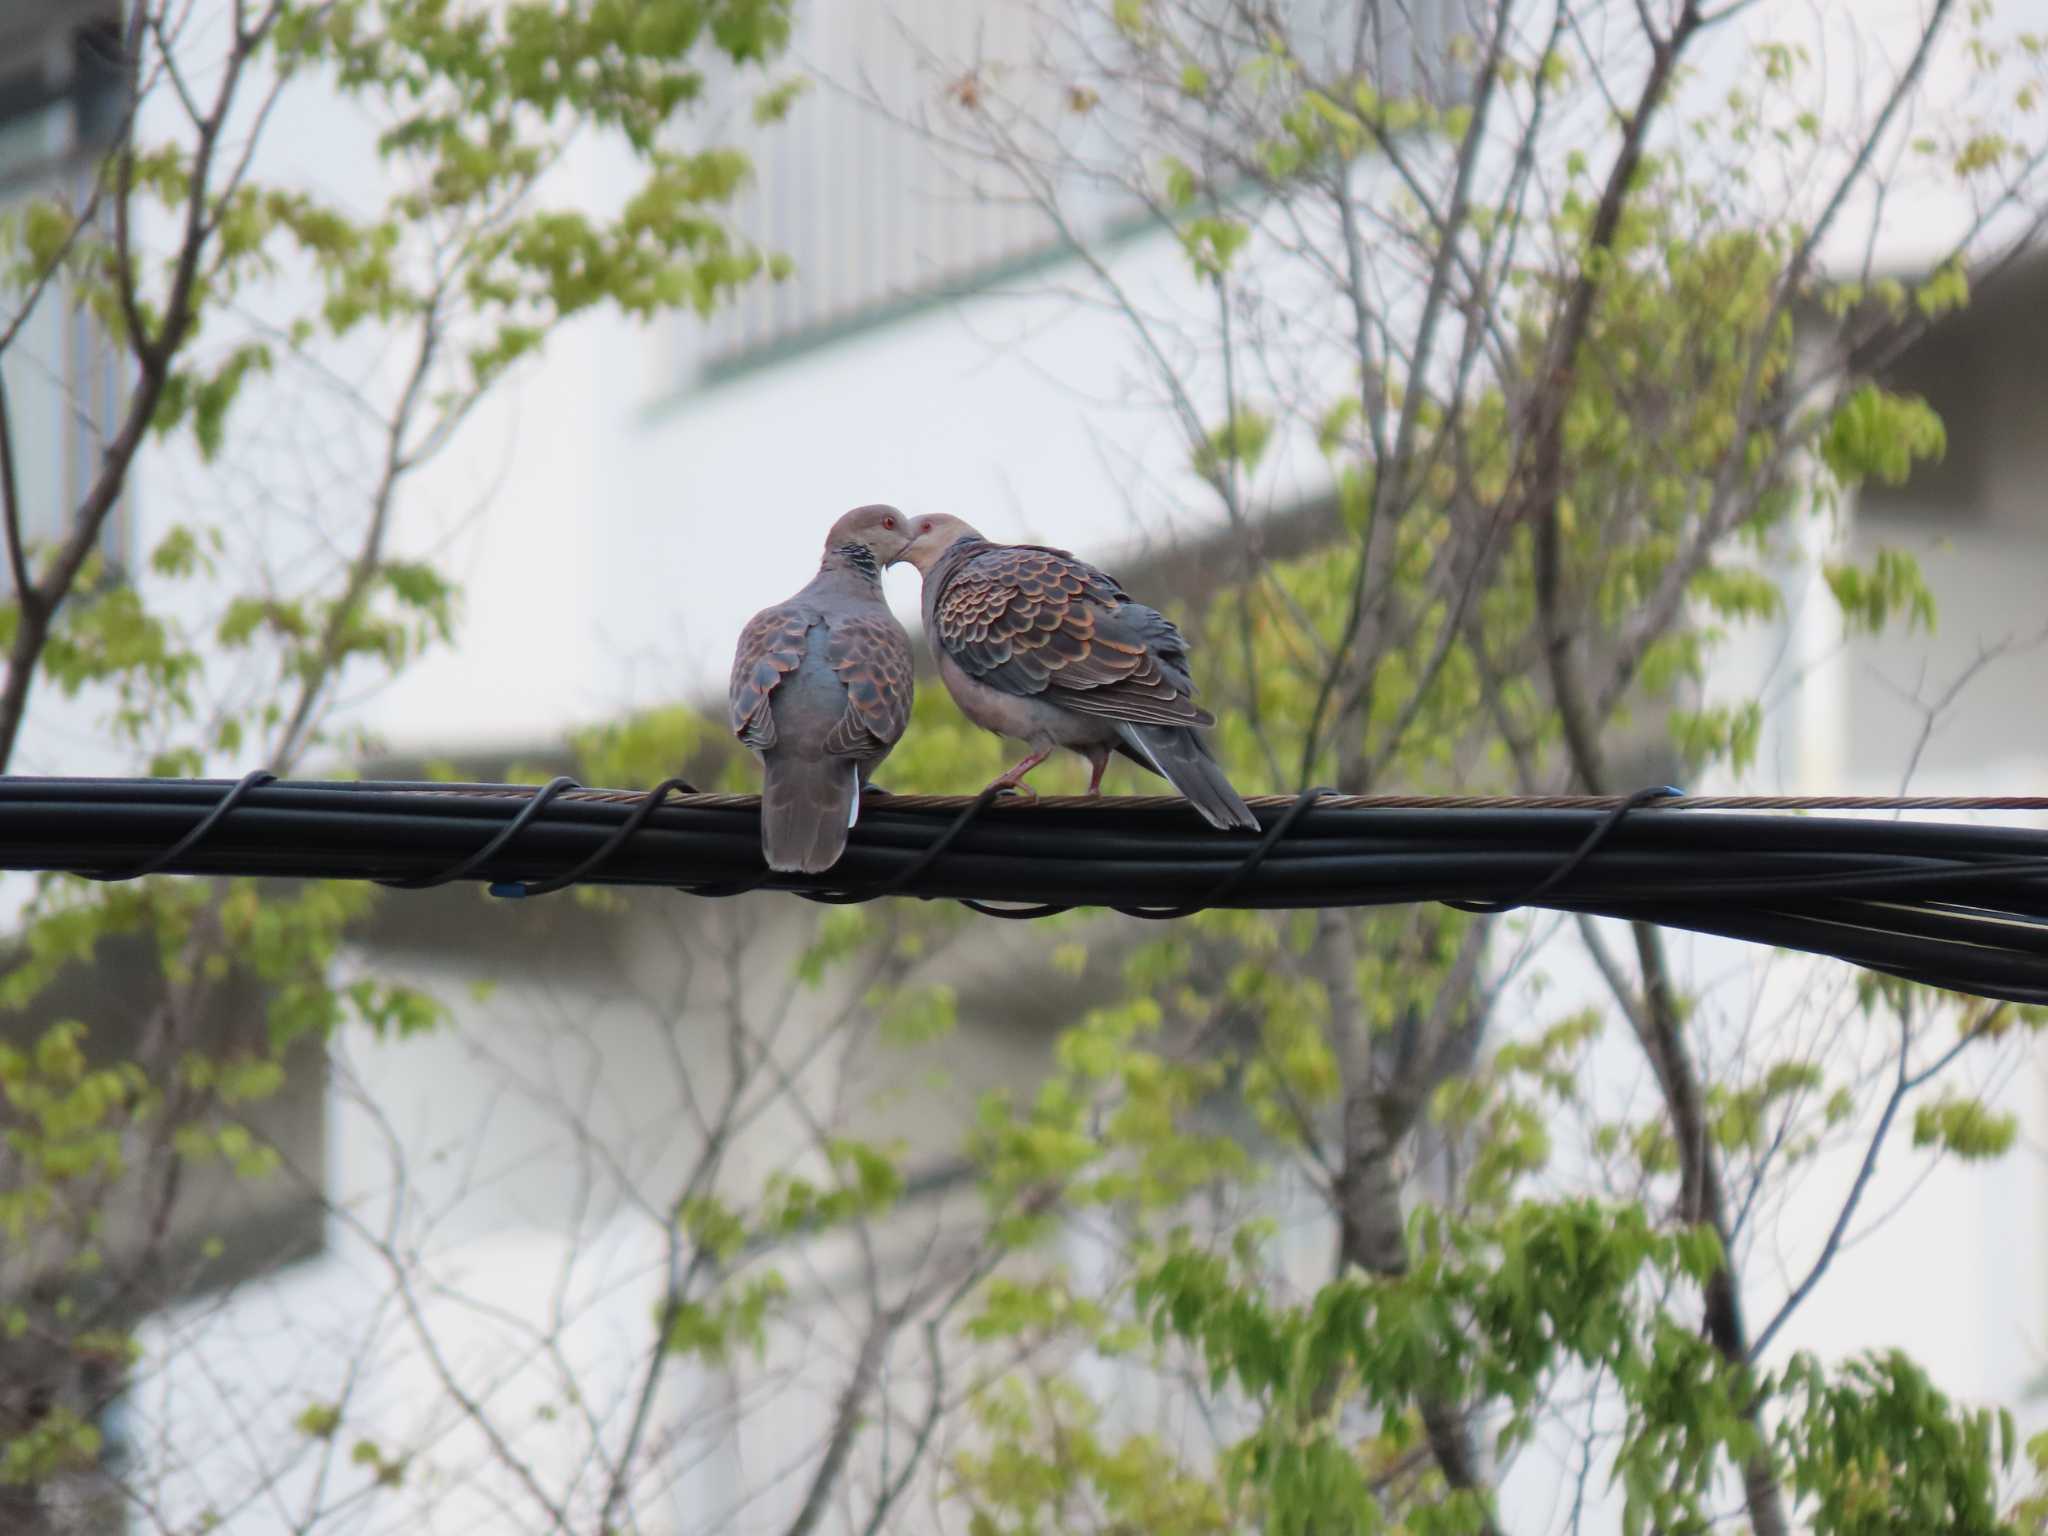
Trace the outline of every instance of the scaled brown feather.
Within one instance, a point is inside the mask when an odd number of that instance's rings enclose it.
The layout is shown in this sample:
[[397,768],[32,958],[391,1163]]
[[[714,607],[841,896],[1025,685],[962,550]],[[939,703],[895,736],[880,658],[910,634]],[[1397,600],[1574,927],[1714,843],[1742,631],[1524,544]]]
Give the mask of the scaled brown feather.
[[1214,719],[1163,671],[1153,643],[1164,638],[1178,647],[1179,633],[1169,624],[1152,640],[1119,618],[1129,599],[1112,577],[1059,551],[1026,546],[994,547],[965,565],[948,584],[934,614],[941,644],[973,675],[1014,693],[1054,695],[1064,707],[1110,719],[1171,726],[1210,725]]
[[744,628],[738,643],[729,688],[730,721],[735,735],[746,745],[758,751],[774,746],[778,736],[769,698],[784,675],[800,666],[812,616],[792,604],[761,610]]
[[824,744],[830,753],[854,756],[885,752],[899,740],[908,724],[913,690],[911,658],[900,627],[893,619],[856,616],[842,619],[833,628],[826,658],[846,687],[848,702],[846,713],[827,736]]

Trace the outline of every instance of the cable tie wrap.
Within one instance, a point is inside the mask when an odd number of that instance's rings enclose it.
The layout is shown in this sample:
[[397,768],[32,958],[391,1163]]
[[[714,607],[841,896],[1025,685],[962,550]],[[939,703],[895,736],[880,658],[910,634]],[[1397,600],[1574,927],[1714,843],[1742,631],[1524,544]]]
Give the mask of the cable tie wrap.
[[1126,915],[1151,920],[1175,920],[1217,907],[1244,885],[1317,800],[1338,793],[1328,786],[1314,786],[1301,791],[1286,810],[1264,834],[1256,846],[1239,866],[1215,885],[1198,902],[1166,907],[1144,907],[1118,906],[1115,910]]
[[567,776],[557,776],[537,791],[511,821],[473,853],[443,870],[422,876],[398,879],[390,878],[377,879],[375,883],[393,889],[426,889],[453,882],[473,873],[508,846],[535,821],[550,802],[565,791],[582,787],[576,780]]
[[630,816],[588,857],[561,875],[542,881],[498,881],[488,887],[491,896],[507,899],[521,899],[558,892],[587,878],[604,868],[646,823],[671,793],[695,794],[700,792],[689,781],[679,777],[671,777],[662,781],[647,792]]
[[1667,785],[1637,790],[1610,810],[1581,843],[1565,860],[1522,896],[1509,901],[1446,900],[1442,904],[1464,912],[1480,915],[1495,915],[1539,903],[1540,899],[1559,887],[1586,862],[1597,849],[1615,832],[1630,813],[1660,800],[1685,797],[1682,789]]
[[[795,893],[816,903],[835,905],[854,904],[905,893],[910,885],[927,873],[969,827],[1003,794],[1016,792],[997,782],[983,788],[939,835],[894,876],[863,889]],[[1031,920],[1070,911],[1068,906],[1050,903],[1008,908],[988,905],[971,898],[958,898],[960,904],[986,916],[1016,920]]]
[[247,774],[226,791],[222,797],[187,833],[158,853],[125,871],[81,872],[81,878],[104,883],[117,883],[138,879],[161,870],[199,845],[223,820],[230,811],[252,790],[276,781],[277,775],[269,770],[257,769]]

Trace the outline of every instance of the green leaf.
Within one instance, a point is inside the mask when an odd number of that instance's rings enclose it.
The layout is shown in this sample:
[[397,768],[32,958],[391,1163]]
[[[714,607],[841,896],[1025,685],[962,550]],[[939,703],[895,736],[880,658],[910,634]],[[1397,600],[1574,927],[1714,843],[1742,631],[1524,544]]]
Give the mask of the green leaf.
[[1869,383],[1858,387],[1835,411],[1822,444],[1822,454],[1830,470],[1845,484],[1854,485],[1874,475],[1887,485],[1903,485],[1916,461],[1942,459],[1946,449],[1946,436],[1940,419],[1920,396],[1891,393]]
[[752,115],[757,126],[779,122],[785,118],[797,100],[810,90],[812,83],[807,76],[795,76],[757,95],[753,102]]
[[1967,1161],[1993,1160],[2008,1151],[2016,1138],[2018,1126],[2015,1115],[1993,1111],[1977,1100],[1958,1096],[1947,1096],[1915,1108],[1912,1143],[1917,1147],[1935,1146]]
[[1270,442],[1274,427],[1272,419],[1261,412],[1241,407],[1229,422],[1215,429],[1192,456],[1195,471],[1206,479],[1215,480],[1227,465],[1239,465],[1248,471],[1256,469]]

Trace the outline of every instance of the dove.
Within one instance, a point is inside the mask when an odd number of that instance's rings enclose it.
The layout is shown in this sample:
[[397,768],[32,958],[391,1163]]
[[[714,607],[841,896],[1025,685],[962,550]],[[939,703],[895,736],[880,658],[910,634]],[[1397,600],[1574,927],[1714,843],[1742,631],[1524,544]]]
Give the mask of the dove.
[[1215,828],[1258,830],[1258,824],[1213,757],[1197,728],[1214,724],[1213,716],[1195,704],[1186,643],[1173,622],[1127,595],[1113,577],[1059,549],[993,544],[956,516],[934,515],[914,519],[911,539],[895,559],[915,565],[923,577],[923,619],[941,678],[966,718],[988,731],[1025,742],[1032,752],[991,784],[1029,794],[1022,779],[1060,746],[1075,751],[1091,763],[1090,795],[1097,795],[1111,753],[1115,752],[1168,779]]
[[761,831],[764,859],[776,871],[818,873],[836,864],[858,819],[862,791],[905,730],[913,699],[913,665],[909,636],[884,602],[879,574],[909,543],[908,519],[894,507],[878,504],[855,508],[833,523],[816,577],[790,599],[760,611],[742,628],[729,686],[730,722],[736,737],[759,757],[763,770]]

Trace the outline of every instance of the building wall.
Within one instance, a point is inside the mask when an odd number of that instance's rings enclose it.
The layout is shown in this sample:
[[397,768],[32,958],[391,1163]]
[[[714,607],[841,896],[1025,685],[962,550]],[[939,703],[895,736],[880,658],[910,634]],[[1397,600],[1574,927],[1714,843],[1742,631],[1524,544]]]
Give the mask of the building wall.
[[[1942,416],[1949,435],[1949,459],[1898,488],[1863,492],[1851,546],[1865,560],[1884,547],[1905,550],[1917,558],[1937,606],[1933,631],[1860,640],[1850,649],[1844,755],[1850,780],[1877,792],[2035,796],[2048,792],[2048,720],[2040,704],[2048,672],[2048,495],[2048,392],[2042,388],[2039,361],[2048,345],[2048,265],[2035,258],[1977,294],[1970,308],[1903,361],[1890,383],[1922,394]],[[1910,1274],[1939,1274],[1929,1257],[1946,1236],[1966,1258],[1956,1280],[1965,1299],[1951,1320],[1954,1355],[1976,1362],[1987,1395],[2038,1395],[2048,1358],[2048,1211],[2043,1211],[2040,1135],[2048,1123],[2048,1072],[2031,1051],[1984,1078],[1998,1103],[2021,1117],[2020,1146],[2001,1163],[1960,1176],[1947,1170],[1908,1219],[1880,1236],[1881,1253]],[[2042,815],[1998,813],[1998,822],[2048,824]]]
[[[744,208],[768,242],[802,247],[819,285],[759,297],[702,336],[590,318],[569,328],[408,492],[404,548],[448,549],[469,590],[462,643],[364,704],[359,718],[402,751],[528,746],[628,707],[716,693],[739,622],[806,579],[830,516],[871,498],[968,516],[997,536],[1069,544],[1092,553],[1171,544],[1214,528],[1123,321],[1077,302],[1071,267],[881,316],[880,310],[1037,247],[1032,225],[961,210],[881,228],[849,194],[857,172],[915,211],[928,185],[894,137],[822,91],[800,110],[772,188]],[[298,1438],[247,1441],[216,1426],[255,1425],[361,1384],[361,1426],[432,1445],[421,1479],[382,1528],[477,1528],[508,1472],[449,1411],[442,1373],[484,1386],[538,1469],[567,1477],[574,1438],[549,1431],[565,1370],[600,1396],[619,1397],[661,1289],[659,1225],[615,1187],[621,1168],[659,1189],[690,1151],[674,1120],[684,1078],[716,1074],[715,1009],[682,973],[685,948],[728,918],[661,896],[605,950],[562,900],[523,914],[464,892],[396,897],[360,953],[438,983],[458,1003],[456,1026],[429,1040],[340,1042],[329,1150],[330,1252],[319,1261],[158,1320],[156,1339],[178,1347],[140,1391],[173,1437],[150,1454],[202,1471],[171,1491],[197,1508],[205,1486],[282,1468],[279,1500],[240,1512],[236,1533],[283,1529],[317,1469]],[[1959,471],[1982,457],[1983,514],[1961,515],[1962,493],[1866,509],[1851,526],[1856,548],[1905,539],[1925,550],[1946,619],[1935,637],[1840,649],[1817,588],[1715,680],[1736,695],[1784,674],[1786,648],[1810,665],[1775,715],[1767,787],[1890,788],[1917,736],[1879,675],[1938,683],[2036,613],[2038,547],[2028,488],[2048,466],[2018,309],[1985,333],[2011,386],[1984,394],[1974,353],[1947,368],[1983,431],[1954,433]],[[1833,1283],[1778,1348],[1907,1346],[1962,1396],[2010,1396],[2030,1374],[2043,1278],[2038,1165],[1936,1173],[1904,1149],[1886,1156],[1872,1213],[1918,1187],[1911,1211],[1857,1247],[1852,1261],[1884,1284]],[[286,469],[315,452],[350,485],[364,458],[342,403],[287,379],[250,406],[250,481],[223,510],[219,484],[177,446],[151,447],[138,479],[145,538],[186,517],[257,517],[301,485]],[[1698,1018],[1711,1057],[1773,1028],[1796,1040],[1841,1027],[1840,986],[1801,1009],[1812,971],[1717,941],[1677,939],[1679,973],[1705,994]],[[1917,785],[2028,785],[2048,752],[2025,658],[1985,674],[1930,742]],[[962,1113],[980,1082],[1032,1083],[1074,999],[1001,1007],[1006,976],[1045,974],[1027,947],[989,954],[949,1058]],[[335,196],[366,199],[377,186],[362,120],[318,91],[287,95],[258,171],[305,173],[299,145],[330,146],[314,173]],[[696,1530],[744,1483],[689,1434],[734,1379],[679,1370],[658,1409],[680,1437],[658,1529]],[[1746,1262],[1763,1287],[1794,1284],[1855,1163],[1848,1146],[1830,1151],[1808,1199],[1759,1223]],[[804,1258],[818,1282],[769,1363],[843,1364],[854,1326],[833,1298],[840,1254]],[[1203,306],[1171,240],[1153,235],[1114,246],[1116,275],[1163,313]],[[825,1410],[815,1388],[747,1418],[745,1479],[813,1440]],[[1515,1015],[1547,1018],[1599,993],[1597,978],[1559,944],[1545,994]],[[762,900],[737,909],[760,926],[762,978],[776,977],[796,903]],[[561,174],[598,201],[628,185],[625,165],[586,147]],[[1540,1525],[1558,1470],[1532,1456],[1509,1483],[1510,1507]],[[306,496],[267,533],[280,564],[299,555],[324,506]],[[1596,1075],[1621,1109],[1649,1090],[1633,1050],[1618,1046]],[[530,1327],[576,1299],[561,1362],[535,1356]],[[960,1118],[901,1125],[932,1165],[959,1141]],[[1271,499],[1299,503],[1322,489],[1313,467],[1280,459]],[[772,1169],[791,1128],[767,1120],[733,1176]],[[597,1110],[627,1160],[610,1169],[564,1111]],[[1148,1414],[1158,1394],[1091,1364],[1089,1382]],[[40,741],[45,764],[93,762],[88,729]],[[866,316],[827,345],[770,358],[753,349]],[[1327,1233],[1305,1219],[1294,1236],[1304,1285],[1328,1252]],[[885,1074],[861,1081],[863,1125],[894,1123]],[[414,1310],[394,1304],[389,1248],[415,1269]],[[939,26],[969,12],[919,3],[911,11]],[[910,617],[915,579],[898,572],[891,598]],[[1082,1273],[1098,1254],[1080,1233],[1069,1255]],[[1196,366],[1188,386],[1213,402],[1217,380]],[[769,1526],[788,1488],[744,1516]],[[2008,1088],[2035,1115],[2029,1077]],[[1001,926],[1003,945],[1040,942]],[[826,1003],[803,998],[799,1026]]]
[[1858,643],[1850,684],[1850,758],[1871,773],[1901,773],[1919,748],[1914,784],[1933,794],[1968,783],[1988,793],[2031,793],[2033,788],[1986,788],[1986,776],[2007,785],[2037,785],[2048,750],[2048,719],[2039,707],[2040,679],[2048,654],[2048,617],[2040,598],[2048,557],[2048,394],[2039,385],[2038,360],[2048,343],[2048,269],[2037,262],[2021,267],[1977,296],[1973,306],[1895,368],[1892,385],[1923,395],[1943,417],[1950,445],[1945,461],[1917,472],[1903,488],[1868,487],[1861,497],[1850,546],[1864,560],[1886,547],[1907,551],[1919,562],[1936,600],[1937,620],[1931,633],[1897,633]]
[[741,364],[764,350],[801,341],[819,331],[877,318],[919,298],[976,285],[988,269],[1046,249],[1056,236],[1049,222],[1027,206],[987,195],[987,179],[965,155],[948,155],[943,145],[945,92],[967,89],[972,59],[1009,57],[1032,46],[1036,22],[1027,9],[995,0],[844,0],[837,5],[800,8],[788,66],[812,82],[782,123],[752,127],[748,83],[723,83],[718,119],[753,155],[757,174],[734,210],[738,225],[757,246],[793,261],[799,280],[757,286],[705,325],[676,333],[678,374]]

